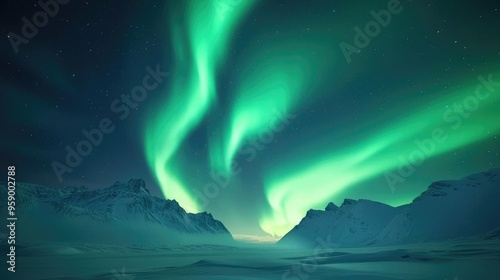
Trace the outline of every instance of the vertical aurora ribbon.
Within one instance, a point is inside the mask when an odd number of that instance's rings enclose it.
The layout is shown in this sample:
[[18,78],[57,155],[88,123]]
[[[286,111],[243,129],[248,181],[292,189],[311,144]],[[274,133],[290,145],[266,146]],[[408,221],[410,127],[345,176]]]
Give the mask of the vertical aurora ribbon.
[[195,212],[200,211],[199,206],[190,194],[189,190],[182,182],[179,172],[179,167],[172,162],[177,151],[185,138],[201,120],[216,97],[215,75],[217,68],[223,61],[231,34],[242,17],[249,9],[254,2],[253,0],[226,0],[198,1],[187,1],[183,11],[175,10],[172,17],[176,19],[172,24],[172,40],[175,58],[172,84],[164,103],[158,105],[157,111],[148,119],[145,136],[145,149],[148,162],[158,181],[165,197],[175,199],[189,212]]
[[270,42],[262,43],[248,54],[247,59],[243,64],[238,87],[227,119],[224,124],[225,128],[211,138],[210,155],[212,168],[229,172],[233,161],[238,152],[246,140],[255,136],[266,129],[272,129],[272,125],[277,116],[287,114],[301,103],[305,104],[313,97],[314,89],[325,74],[333,74],[327,70],[332,63],[325,64],[323,60],[332,51],[327,46],[313,40],[303,41],[288,38],[281,40],[274,38]]

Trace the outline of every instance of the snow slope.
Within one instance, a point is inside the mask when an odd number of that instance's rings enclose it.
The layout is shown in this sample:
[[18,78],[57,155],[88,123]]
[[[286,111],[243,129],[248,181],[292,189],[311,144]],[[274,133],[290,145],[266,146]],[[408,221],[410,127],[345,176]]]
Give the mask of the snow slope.
[[385,244],[433,241],[468,237],[487,233],[500,227],[500,169],[494,169],[489,171],[472,175],[459,180],[451,181],[440,181],[431,184],[428,189],[419,196],[384,228],[374,242]]
[[340,207],[338,207],[331,203],[326,207],[325,211],[317,210],[309,210],[305,218],[277,243],[281,245],[294,245],[298,244],[302,245],[311,246],[318,244],[318,239],[330,244],[332,246],[354,246],[368,242],[377,236],[380,232],[398,213],[398,209],[384,204],[368,200],[354,200],[346,199]]

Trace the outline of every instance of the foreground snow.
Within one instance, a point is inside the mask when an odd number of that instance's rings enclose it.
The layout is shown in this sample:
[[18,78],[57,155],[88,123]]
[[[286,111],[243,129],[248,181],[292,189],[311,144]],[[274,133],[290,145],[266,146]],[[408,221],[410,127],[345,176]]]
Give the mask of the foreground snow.
[[19,250],[18,265],[15,275],[10,274],[5,278],[5,272],[0,273],[0,279],[182,279],[190,280],[199,279],[218,280],[229,279],[367,279],[499,279],[500,268],[500,239],[488,239],[398,246],[332,249],[320,251],[276,248],[272,246],[261,246],[233,247],[210,245],[196,245],[176,247],[123,247],[79,245],[43,244],[27,246]]

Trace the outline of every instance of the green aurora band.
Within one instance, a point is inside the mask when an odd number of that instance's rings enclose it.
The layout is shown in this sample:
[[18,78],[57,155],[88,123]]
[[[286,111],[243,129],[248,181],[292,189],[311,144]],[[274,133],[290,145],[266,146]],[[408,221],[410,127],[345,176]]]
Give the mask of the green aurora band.
[[[428,159],[492,137],[500,132],[500,116],[497,111],[500,106],[500,97],[497,92],[489,93],[485,87],[479,87],[479,80],[473,80],[461,89],[442,93],[445,97],[423,107],[397,122],[360,141],[353,142],[352,146],[332,151],[324,151],[324,156],[312,157],[303,156],[302,162],[295,162],[282,170],[275,169],[266,176],[265,185],[265,192],[270,208],[263,212],[259,222],[262,229],[273,236],[283,236],[297,224],[309,209],[321,209],[341,191],[369,179],[394,170],[400,166],[400,156],[416,165]],[[441,129],[444,135],[441,143],[433,141],[434,149],[431,145],[426,152],[417,146],[416,142],[431,138],[435,129]],[[467,113],[463,116],[450,110],[455,103],[467,105],[475,110],[463,110]],[[476,109],[471,101],[477,92],[480,98]]]
[[304,103],[304,97],[312,92],[314,87],[327,71],[328,64],[323,63],[323,58],[328,56],[332,49],[327,46],[323,46],[318,42],[311,41],[307,43],[299,41],[295,42],[290,40],[275,40],[281,43],[265,45],[259,48],[247,59],[242,72],[238,90],[231,108],[230,117],[226,124],[225,134],[221,140],[223,133],[218,133],[211,139],[210,152],[212,168],[218,170],[231,171],[231,165],[239,149],[246,140],[257,135],[264,130],[271,128],[278,115],[287,113],[293,110],[301,100]]
[[148,120],[145,135],[145,147],[147,160],[157,179],[166,198],[175,198],[187,212],[200,212],[199,207],[190,194],[189,190],[183,184],[177,171],[173,166],[173,158],[183,141],[202,119],[216,98],[215,72],[224,58],[230,36],[237,24],[255,1],[251,0],[230,1],[226,0],[215,0],[211,1],[190,1],[186,3],[185,15],[176,10],[174,14],[172,38],[176,67],[173,71],[173,83],[168,93],[169,97]]

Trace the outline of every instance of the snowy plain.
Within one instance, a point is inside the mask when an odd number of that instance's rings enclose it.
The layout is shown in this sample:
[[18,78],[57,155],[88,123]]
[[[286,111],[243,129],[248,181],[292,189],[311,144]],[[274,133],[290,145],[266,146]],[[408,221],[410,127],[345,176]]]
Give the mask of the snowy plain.
[[129,247],[94,245],[62,244],[42,244],[20,247],[16,274],[1,276],[1,279],[106,279],[111,280],[130,279],[179,279],[188,280],[205,279],[209,280],[268,279],[408,279],[416,280],[421,279],[500,279],[500,238],[495,236],[490,239],[480,239],[459,240],[442,243],[430,243],[396,246],[326,249],[319,251],[311,249],[289,249],[268,245],[221,246],[217,245],[192,245],[176,247]]

